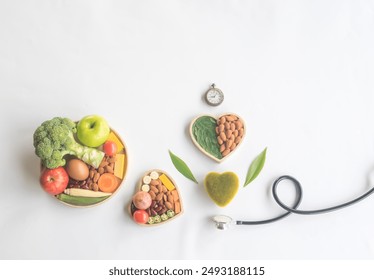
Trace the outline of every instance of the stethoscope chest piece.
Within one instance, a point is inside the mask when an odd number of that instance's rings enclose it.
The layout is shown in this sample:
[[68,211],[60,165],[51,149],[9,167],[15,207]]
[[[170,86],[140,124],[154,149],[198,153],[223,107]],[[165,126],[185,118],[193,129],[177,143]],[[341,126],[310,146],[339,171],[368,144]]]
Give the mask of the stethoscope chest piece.
[[220,230],[224,230],[228,229],[231,224],[233,223],[233,219],[230,217],[223,215],[218,215],[213,217],[213,221],[215,222],[216,226],[216,228]]

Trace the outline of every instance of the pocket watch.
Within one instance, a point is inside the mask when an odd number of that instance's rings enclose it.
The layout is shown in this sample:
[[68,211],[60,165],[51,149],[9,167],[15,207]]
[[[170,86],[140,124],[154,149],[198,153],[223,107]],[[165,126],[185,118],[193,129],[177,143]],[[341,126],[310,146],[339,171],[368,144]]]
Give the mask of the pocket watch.
[[220,89],[216,88],[214,83],[213,83],[210,88],[205,94],[205,99],[208,104],[212,106],[216,106],[220,105],[223,101],[224,99],[224,95],[222,91]]

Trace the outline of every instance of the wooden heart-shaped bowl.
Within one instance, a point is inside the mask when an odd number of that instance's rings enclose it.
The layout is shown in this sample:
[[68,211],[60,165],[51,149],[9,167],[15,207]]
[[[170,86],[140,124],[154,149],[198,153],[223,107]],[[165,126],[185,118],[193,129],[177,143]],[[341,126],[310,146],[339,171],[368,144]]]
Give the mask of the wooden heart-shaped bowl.
[[[111,156],[105,155],[100,165],[96,168],[87,164],[82,161],[70,156],[66,157],[66,165],[62,167],[66,170],[71,169],[66,173],[71,173],[82,172],[82,168],[90,170],[87,178],[83,180],[79,180],[73,179],[69,174],[69,182],[66,189],[61,193],[54,196],[64,204],[69,206],[81,208],[96,206],[109,200],[119,189],[126,176],[128,162],[127,149],[126,145],[118,134],[111,128],[107,141],[115,142],[117,149],[116,155]],[[108,180],[108,177],[112,182],[109,189],[106,183],[107,188],[106,189],[104,180]],[[95,148],[103,152],[103,146]],[[41,174],[46,169],[41,165]],[[71,160],[75,160],[74,164],[69,164]]]
[[130,214],[137,223],[144,226],[151,226],[163,224],[183,215],[183,206],[181,197],[177,185],[170,175],[163,171],[158,169],[154,169],[146,172],[139,181],[137,185],[136,190],[128,209]]
[[193,142],[198,148],[202,152],[206,155],[219,163],[226,159],[230,155],[240,146],[246,133],[246,128],[244,120],[236,114],[231,113],[228,113],[221,115],[217,118],[209,115],[201,115],[192,120],[190,127],[190,135]]

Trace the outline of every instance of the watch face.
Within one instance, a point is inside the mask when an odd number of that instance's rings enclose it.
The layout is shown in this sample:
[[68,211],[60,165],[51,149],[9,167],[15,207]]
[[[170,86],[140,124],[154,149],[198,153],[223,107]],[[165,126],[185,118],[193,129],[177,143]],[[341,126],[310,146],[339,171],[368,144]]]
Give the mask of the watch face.
[[211,89],[207,92],[206,97],[207,102],[211,105],[216,105],[214,106],[221,104],[223,101],[224,97],[223,92],[218,89],[214,88],[212,89]]

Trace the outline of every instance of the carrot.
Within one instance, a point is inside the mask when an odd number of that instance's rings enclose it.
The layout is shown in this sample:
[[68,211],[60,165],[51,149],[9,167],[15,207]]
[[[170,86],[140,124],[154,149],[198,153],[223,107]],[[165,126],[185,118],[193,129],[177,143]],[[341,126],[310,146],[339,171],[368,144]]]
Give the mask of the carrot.
[[119,185],[119,181],[118,180],[113,174],[109,173],[105,173],[101,175],[98,181],[98,185],[99,189],[103,192],[112,193],[116,190]]

